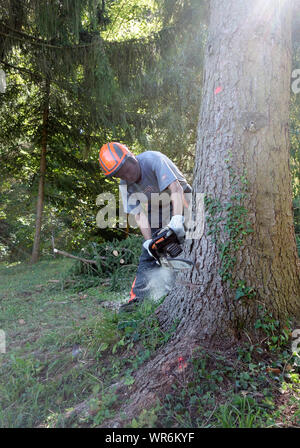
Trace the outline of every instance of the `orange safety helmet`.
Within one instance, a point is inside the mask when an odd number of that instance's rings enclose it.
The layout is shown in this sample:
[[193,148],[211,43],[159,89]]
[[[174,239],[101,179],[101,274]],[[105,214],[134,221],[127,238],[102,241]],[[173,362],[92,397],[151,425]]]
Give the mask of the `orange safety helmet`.
[[102,169],[105,175],[109,177],[116,173],[121,167],[129,156],[133,156],[126,146],[117,142],[105,143],[100,150],[99,155],[99,162]]

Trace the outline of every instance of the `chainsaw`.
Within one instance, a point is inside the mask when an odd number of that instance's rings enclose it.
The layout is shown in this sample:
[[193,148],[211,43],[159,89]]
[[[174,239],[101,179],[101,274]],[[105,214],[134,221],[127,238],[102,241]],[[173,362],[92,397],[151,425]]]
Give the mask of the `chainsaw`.
[[175,232],[169,228],[165,228],[157,231],[153,234],[152,240],[149,246],[149,250],[158,263],[158,264],[162,266],[171,268],[175,270],[190,269],[195,265],[190,261],[185,259],[177,258],[180,254],[182,250],[181,246]]

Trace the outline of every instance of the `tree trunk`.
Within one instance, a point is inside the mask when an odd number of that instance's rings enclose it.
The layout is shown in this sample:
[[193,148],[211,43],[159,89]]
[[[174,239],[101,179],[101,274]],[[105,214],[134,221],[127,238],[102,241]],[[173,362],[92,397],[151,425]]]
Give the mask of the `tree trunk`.
[[[157,352],[156,356],[137,372],[130,399],[121,407],[119,416],[123,413],[129,421],[143,410],[154,404],[157,396],[162,396],[173,382],[173,375],[178,369],[178,359],[189,357],[197,346],[233,351],[244,330],[251,333],[260,303],[281,320],[288,316],[299,317],[300,284],[299,279],[299,260],[297,255],[293,221],[291,179],[289,168],[289,135],[288,130],[291,64],[291,2],[278,0],[210,0],[209,31],[205,59],[203,95],[198,131],[193,190],[207,195],[212,201],[217,200],[211,222],[216,225],[211,235],[206,221],[203,237],[199,240],[190,240],[186,243],[184,256],[195,262],[193,271],[178,275],[174,288],[157,311],[163,328],[168,329],[174,321],[178,321],[176,333],[170,342]],[[249,218],[254,232],[248,234],[246,224],[236,233],[236,221],[228,218],[243,216],[243,204],[248,210],[245,220]],[[227,281],[224,275],[224,266],[219,252],[218,241],[222,242],[223,260],[236,261],[227,268]],[[106,427],[117,427],[125,424],[118,417],[105,423]],[[243,188],[244,169],[247,169],[247,193]],[[236,237],[230,245],[228,230]],[[210,217],[208,203],[206,217]],[[217,231],[218,239],[214,242]]]
[[35,234],[33,247],[31,259],[31,262],[34,263],[38,261],[40,248],[40,239],[42,222],[42,218],[44,202],[44,193],[46,170],[46,156],[47,146],[48,128],[49,108],[50,86],[50,80],[47,78],[46,80],[45,89],[43,109],[42,132],[41,151],[40,168],[40,172],[38,192],[38,196],[36,214]]
[[[250,2],[237,0],[219,0],[212,0],[210,4],[210,20],[208,41],[206,50],[202,106],[199,123],[193,189],[221,202],[222,210],[211,219],[222,218],[219,229],[223,248],[228,247],[230,238],[224,224],[231,226],[231,236],[235,223],[228,221],[228,212],[238,210],[237,194],[243,194],[243,177],[245,168],[248,184],[247,193],[243,199],[254,232],[245,236],[242,245],[227,256],[227,260],[237,258],[230,272],[232,287],[219,272],[222,266],[217,245],[213,240],[214,233],[209,235],[207,221],[203,239],[189,241],[184,254],[196,263],[192,273],[179,276],[175,288],[165,301],[161,309],[161,318],[167,328],[176,317],[180,322],[177,332],[223,347],[239,338],[244,330],[251,331],[259,303],[263,305],[282,321],[286,316],[299,317],[300,303],[299,259],[297,254],[293,220],[291,178],[289,168],[289,133],[288,129],[291,69],[291,3],[278,0],[254,0]],[[210,218],[207,206],[205,218]],[[243,290],[252,292],[243,296]],[[223,210],[228,203],[228,210]]]

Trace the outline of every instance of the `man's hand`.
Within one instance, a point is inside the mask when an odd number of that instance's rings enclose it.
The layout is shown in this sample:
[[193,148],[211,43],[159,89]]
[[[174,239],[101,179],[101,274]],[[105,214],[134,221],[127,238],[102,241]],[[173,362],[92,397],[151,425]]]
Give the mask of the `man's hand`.
[[149,239],[147,240],[143,243],[143,247],[147,250],[150,256],[154,258],[153,254],[151,253],[149,249],[149,245],[151,244],[152,240],[153,239]]
[[149,247],[152,241],[152,239],[150,239],[146,240],[143,244],[143,246],[147,251],[150,256],[155,259],[156,263],[156,264],[160,265],[159,261],[155,258],[151,252],[150,253]]
[[185,235],[184,222],[184,216],[180,215],[174,215],[171,220],[169,224],[166,226],[173,230],[177,237],[180,243],[183,243]]

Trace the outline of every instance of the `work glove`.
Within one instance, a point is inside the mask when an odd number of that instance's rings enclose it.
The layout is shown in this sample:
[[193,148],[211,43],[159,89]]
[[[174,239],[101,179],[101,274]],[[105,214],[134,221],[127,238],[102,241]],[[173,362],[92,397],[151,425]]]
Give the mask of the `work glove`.
[[174,215],[171,220],[167,227],[173,230],[176,235],[178,239],[180,244],[182,244],[184,240],[185,236],[184,221],[184,216],[180,215]]
[[149,249],[149,247],[152,241],[152,239],[150,239],[146,240],[143,244],[143,246],[147,251],[151,257],[155,258]]
[[159,261],[156,259],[149,249],[149,247],[152,241],[152,239],[150,239],[146,240],[143,244],[143,247],[147,250],[148,254],[153,258],[154,258],[157,264],[160,265]]

